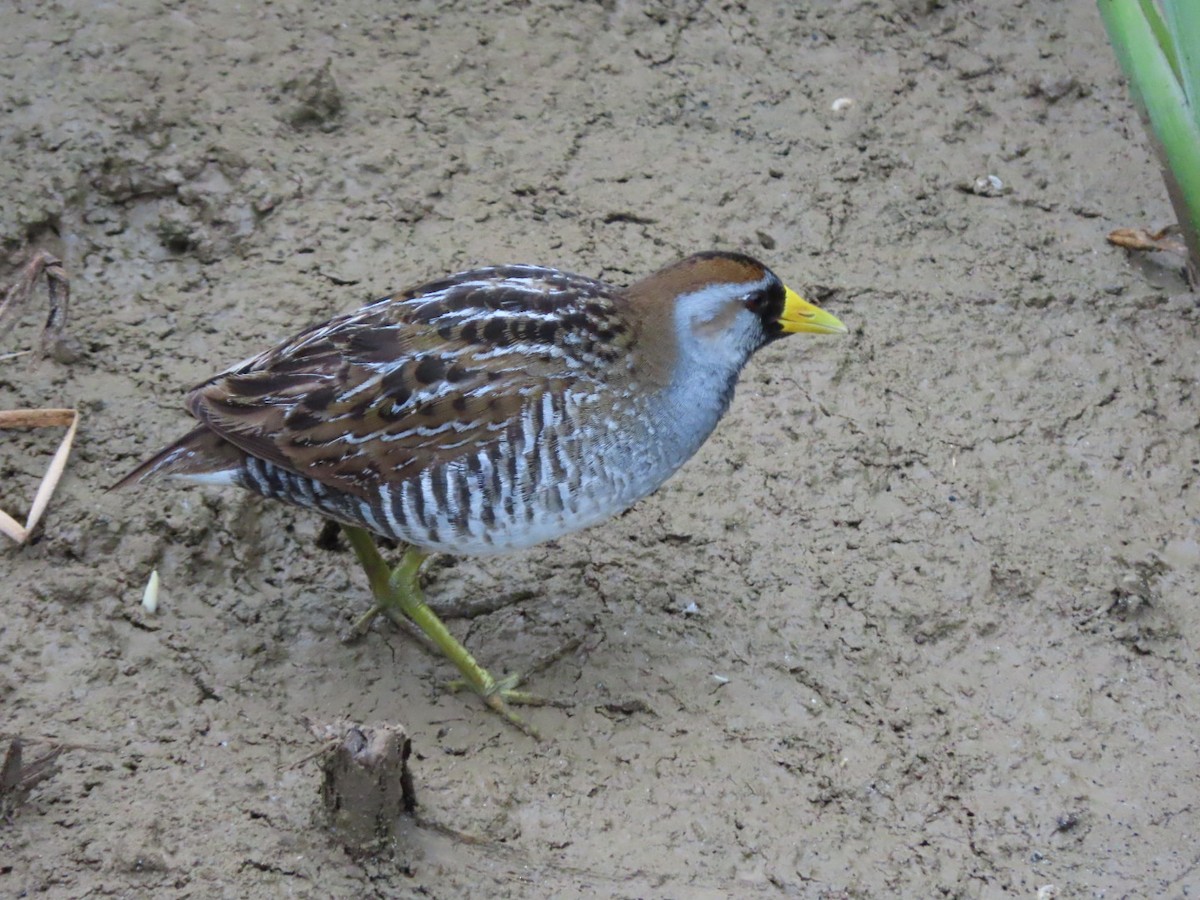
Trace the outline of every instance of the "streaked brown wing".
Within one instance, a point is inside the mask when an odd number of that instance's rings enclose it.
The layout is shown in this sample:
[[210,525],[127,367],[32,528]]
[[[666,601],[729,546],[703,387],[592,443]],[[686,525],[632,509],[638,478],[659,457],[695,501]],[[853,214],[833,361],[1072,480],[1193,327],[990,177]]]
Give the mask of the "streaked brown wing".
[[466,273],[374,304],[315,328],[192,390],[187,407],[204,424],[247,453],[357,496],[367,496],[379,482],[409,478],[435,463],[445,464],[511,437],[526,410],[541,411],[545,394],[560,403],[569,386],[602,388],[613,360],[612,334],[625,335],[612,295],[596,282],[545,270],[522,267]]

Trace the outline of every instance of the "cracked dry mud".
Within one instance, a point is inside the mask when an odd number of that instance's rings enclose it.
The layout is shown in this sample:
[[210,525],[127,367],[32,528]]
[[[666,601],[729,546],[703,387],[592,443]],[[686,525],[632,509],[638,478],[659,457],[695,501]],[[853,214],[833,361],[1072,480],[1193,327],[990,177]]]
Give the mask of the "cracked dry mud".
[[[1134,258],[1104,240],[1115,227],[1159,228],[1172,218],[1157,169],[1090,2],[520,3],[183,4],[116,1],[105,4],[21,2],[4,13],[1,218],[6,280],[35,245],[63,257],[71,275],[76,361],[0,359],[0,408],[72,407],[84,415],[70,466],[35,542],[0,548],[0,733],[73,746],[0,830],[0,893],[9,896],[595,896],[1030,897],[1051,884],[1059,897],[1188,896],[1200,890],[1199,728],[1198,311],[1171,257]],[[164,489],[103,493],[132,464],[188,427],[179,403],[187,386],[303,327],[418,279],[489,261],[537,261],[624,282],[685,253],[716,246],[751,251],[851,325],[848,338],[784,342],[758,354],[717,434],[668,486],[617,521],[507,560],[442,560],[431,572],[429,595],[452,602],[529,591],[522,602],[453,626],[484,662],[503,672],[580,637],[579,649],[540,672],[534,688],[574,706],[529,713],[553,742],[539,747],[440,687],[449,668],[386,628],[351,646],[338,638],[369,601],[348,552],[321,544],[315,518],[232,492]],[[320,773],[306,721],[394,722],[409,734],[419,818],[398,829],[391,857],[348,854],[321,825]],[[0,509],[23,510],[55,438],[17,431],[0,436]],[[28,309],[0,353],[35,347],[44,310]],[[141,611],[141,591],[152,568],[162,576],[158,614]]]

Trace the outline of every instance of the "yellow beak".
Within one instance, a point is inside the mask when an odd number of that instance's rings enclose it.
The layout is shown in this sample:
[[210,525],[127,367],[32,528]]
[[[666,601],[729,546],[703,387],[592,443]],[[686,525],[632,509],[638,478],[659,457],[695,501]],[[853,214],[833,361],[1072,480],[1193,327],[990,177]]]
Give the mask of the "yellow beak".
[[785,307],[779,319],[784,334],[799,333],[847,333],[848,329],[838,318],[808,302],[790,288],[785,288]]

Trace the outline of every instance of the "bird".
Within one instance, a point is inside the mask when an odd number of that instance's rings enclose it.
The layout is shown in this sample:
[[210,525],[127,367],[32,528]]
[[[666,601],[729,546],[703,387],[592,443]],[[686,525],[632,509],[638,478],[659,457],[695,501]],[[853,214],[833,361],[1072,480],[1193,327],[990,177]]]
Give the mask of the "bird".
[[[729,408],[740,372],[756,350],[794,333],[835,334],[848,332],[841,320],[803,299],[760,261],[742,253],[713,251],[689,255],[625,287],[539,265],[502,265],[478,268],[419,284],[312,327],[192,388],[184,402],[197,427],[129,472],[114,489],[166,477],[189,483],[231,485],[320,514],[340,524],[367,575],[377,611],[420,627],[489,707],[522,730],[540,736],[512,707],[534,699],[519,689],[519,675],[496,680],[448,630],[424,600],[418,572],[430,553],[475,556],[515,552],[599,524],[656,490],[700,448]],[[372,536],[390,539],[404,547],[394,568],[385,563]]]

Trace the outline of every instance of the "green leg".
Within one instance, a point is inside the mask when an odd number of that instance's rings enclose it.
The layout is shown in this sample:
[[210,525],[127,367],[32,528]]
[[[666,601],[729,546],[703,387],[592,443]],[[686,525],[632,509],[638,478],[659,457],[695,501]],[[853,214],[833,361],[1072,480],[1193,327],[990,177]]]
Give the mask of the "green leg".
[[376,605],[356,625],[357,630],[367,626],[381,612],[397,623],[414,624],[458,669],[463,678],[452,686],[467,686],[476,692],[489,707],[525,733],[540,740],[538,732],[512,711],[508,703],[538,703],[537,699],[515,689],[521,681],[520,676],[514,676],[498,681],[474,659],[470,653],[451,633],[424,600],[418,577],[419,570],[427,556],[412,546],[406,547],[398,564],[391,570],[379,553],[370,534],[359,527],[343,526],[346,535],[366,573]]

